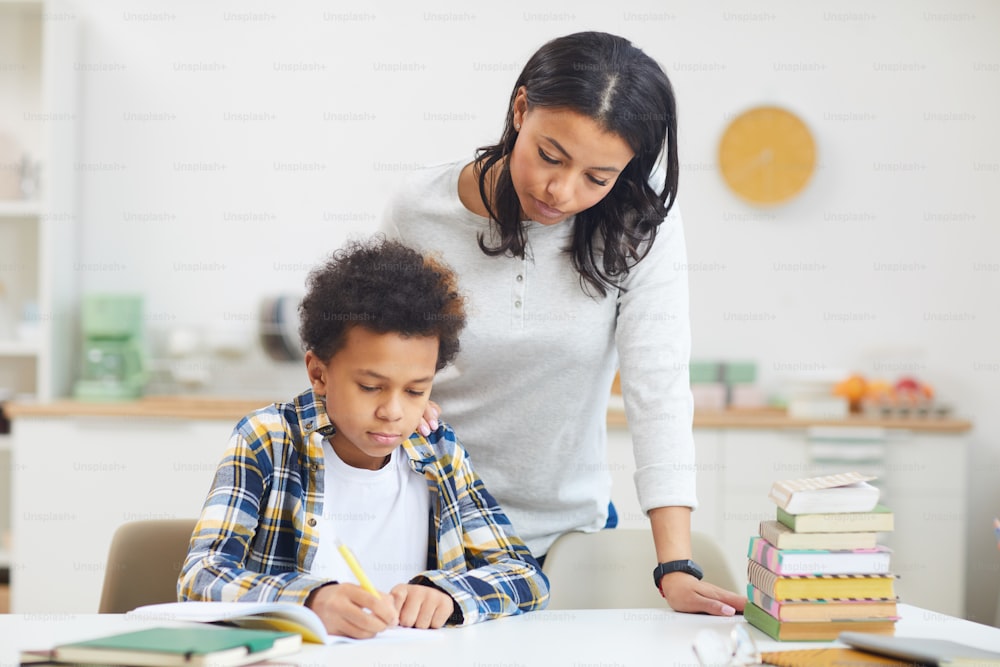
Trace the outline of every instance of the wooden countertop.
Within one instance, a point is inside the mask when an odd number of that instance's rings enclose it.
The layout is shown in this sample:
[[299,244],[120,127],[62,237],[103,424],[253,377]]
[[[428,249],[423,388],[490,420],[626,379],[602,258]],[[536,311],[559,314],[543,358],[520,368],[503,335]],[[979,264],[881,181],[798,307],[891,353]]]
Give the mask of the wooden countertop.
[[[267,399],[212,397],[188,396],[149,396],[133,401],[111,402],[87,402],[68,399],[45,403],[7,403],[4,410],[11,418],[32,417],[57,417],[70,416],[175,418],[182,419],[219,419],[235,422],[252,411],[269,404]],[[923,432],[964,433],[972,428],[971,422],[962,419],[946,418],[873,418],[855,415],[845,419],[791,419],[782,410],[766,409],[762,410],[700,411],[694,415],[694,428],[737,428],[762,429],[805,428],[815,426],[843,426],[910,430]],[[623,409],[613,408],[608,411],[607,424],[613,427],[626,427],[627,423]]]
[[265,398],[256,399],[219,397],[215,396],[201,397],[195,395],[159,396],[149,396],[129,401],[82,401],[70,399],[62,399],[47,403],[7,403],[4,411],[13,419],[24,417],[51,417],[74,416],[173,418],[192,419],[218,419],[236,422],[247,414],[272,402]]
[[[783,410],[771,409],[759,410],[701,411],[695,413],[693,422],[694,428],[739,429],[801,429],[819,426],[896,429],[924,432],[953,433],[964,433],[972,429],[972,423],[968,420],[949,418],[876,418],[858,415],[854,415],[841,419],[799,419],[789,417]],[[608,413],[608,426],[627,427],[627,422],[623,409],[610,409]]]

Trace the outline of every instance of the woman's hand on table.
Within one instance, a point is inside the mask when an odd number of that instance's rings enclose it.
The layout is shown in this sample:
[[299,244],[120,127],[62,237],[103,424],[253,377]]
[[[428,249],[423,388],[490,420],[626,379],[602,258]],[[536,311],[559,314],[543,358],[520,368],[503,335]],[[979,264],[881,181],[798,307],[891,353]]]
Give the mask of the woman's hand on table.
[[730,616],[743,611],[746,601],[746,597],[700,580],[684,572],[676,572],[665,575],[661,580],[661,591],[670,607],[676,611],[694,613],[706,613],[711,615]]

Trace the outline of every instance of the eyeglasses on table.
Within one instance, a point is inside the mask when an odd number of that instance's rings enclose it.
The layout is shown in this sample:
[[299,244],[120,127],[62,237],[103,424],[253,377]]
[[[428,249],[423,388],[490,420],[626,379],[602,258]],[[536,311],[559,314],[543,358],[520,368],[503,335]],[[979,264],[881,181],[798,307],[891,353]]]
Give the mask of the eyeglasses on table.
[[701,630],[696,634],[692,647],[701,667],[742,667],[762,664],[761,654],[753,639],[748,632],[744,624],[735,624],[727,631],[708,629]]

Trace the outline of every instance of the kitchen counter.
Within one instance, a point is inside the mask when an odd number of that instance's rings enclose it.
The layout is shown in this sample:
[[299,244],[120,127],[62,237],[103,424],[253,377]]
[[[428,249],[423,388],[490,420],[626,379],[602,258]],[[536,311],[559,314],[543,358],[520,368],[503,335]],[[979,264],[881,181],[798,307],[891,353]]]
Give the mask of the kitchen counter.
[[235,422],[255,410],[274,402],[263,398],[258,399],[187,395],[146,396],[133,401],[92,402],[66,399],[45,403],[10,403],[5,406],[5,413],[13,419],[24,417],[135,417],[191,419],[220,419]]
[[[132,402],[102,403],[68,400],[10,405],[12,428],[10,440],[17,473],[12,476],[11,557],[12,609],[25,613],[77,613],[97,608],[111,536],[122,522],[152,518],[197,517],[237,420],[268,402],[266,398],[175,395],[146,397]],[[901,576],[900,595],[923,606],[949,613],[964,613],[966,546],[966,439],[971,425],[967,421],[918,419],[877,420],[858,418],[824,421],[794,420],[779,411],[734,411],[696,414],[698,512],[693,513],[692,528],[715,536],[724,547],[729,568],[736,575],[745,570],[747,536],[756,533],[761,520],[774,517],[766,492],[772,479],[828,474],[831,467],[878,475],[888,502],[897,512],[891,547],[900,555],[896,568]],[[622,409],[615,405],[608,413],[608,469],[612,483],[612,494],[623,528],[649,525],[635,494],[632,442]],[[958,583],[928,575],[949,568]],[[829,433],[811,431],[812,426],[831,426]],[[850,456],[831,460],[838,451]]]
[[[955,433],[965,433],[972,428],[971,421],[949,418],[882,418],[854,415],[844,418],[820,419],[803,419],[789,417],[784,410],[774,409],[753,410],[699,411],[694,414],[694,427],[709,429],[799,429],[822,426],[893,429],[910,430],[920,432]],[[627,422],[624,410],[612,408],[608,412],[608,426],[627,427]]]
[[[91,416],[114,417],[144,417],[190,419],[220,419],[234,422],[256,409],[269,404],[267,399],[185,395],[147,396],[134,401],[110,402],[87,402],[68,399],[45,403],[11,403],[6,405],[5,411],[11,418],[28,417]],[[787,429],[827,426],[913,430],[919,432],[964,433],[973,428],[970,421],[952,418],[878,418],[854,415],[844,419],[796,419],[788,417],[784,411],[775,409],[756,410],[700,411],[694,415],[694,428]],[[623,408],[613,407],[608,411],[607,424],[614,427],[627,427],[627,422]]]

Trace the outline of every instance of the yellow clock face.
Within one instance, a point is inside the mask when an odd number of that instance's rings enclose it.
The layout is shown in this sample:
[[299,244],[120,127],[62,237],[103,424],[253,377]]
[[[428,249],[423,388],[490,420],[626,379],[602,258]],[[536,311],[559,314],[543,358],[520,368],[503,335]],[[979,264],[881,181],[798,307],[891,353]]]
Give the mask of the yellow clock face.
[[754,204],[777,204],[792,198],[806,186],[815,168],[816,148],[811,132],[802,120],[786,109],[772,106],[754,107],[738,116],[726,127],[719,146],[719,164],[725,183],[740,197]]

